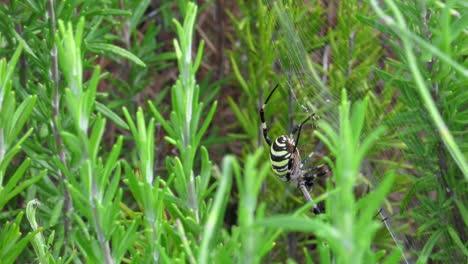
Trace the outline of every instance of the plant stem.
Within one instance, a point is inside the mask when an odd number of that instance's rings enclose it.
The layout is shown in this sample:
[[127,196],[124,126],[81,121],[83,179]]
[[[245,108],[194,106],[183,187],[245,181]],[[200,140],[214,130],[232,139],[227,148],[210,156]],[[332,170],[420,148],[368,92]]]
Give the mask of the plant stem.
[[182,222],[179,219],[176,220],[177,226],[177,230],[179,231],[182,241],[183,248],[184,248],[187,254],[188,259],[191,264],[195,264],[197,263],[195,259],[194,255],[190,247],[189,242],[185,233]]
[[[51,71],[52,79],[54,86],[54,92],[52,106],[53,106],[53,110],[52,127],[55,139],[56,146],[58,153],[59,158],[63,165],[67,168],[67,164],[64,149],[62,148],[63,142],[60,134],[58,130],[58,125],[60,109],[59,75],[58,66],[57,47],[54,40],[53,43],[53,47],[51,53]],[[65,174],[61,171],[59,171],[60,177],[60,183],[64,193],[64,205],[63,209],[64,225],[64,240],[67,241],[69,232],[71,231],[72,227],[69,215],[73,208],[71,197],[68,189],[65,183],[66,179],[67,181]],[[54,5],[54,0],[48,0],[48,8],[51,24],[51,29],[52,39],[55,39],[56,22],[55,18]]]
[[112,258],[110,250],[108,240],[107,242],[105,238],[99,224],[98,214],[96,206],[94,202],[91,202],[93,218],[94,223],[96,232],[98,236],[98,239],[101,249],[103,252],[104,259],[106,264],[113,264],[114,262]]

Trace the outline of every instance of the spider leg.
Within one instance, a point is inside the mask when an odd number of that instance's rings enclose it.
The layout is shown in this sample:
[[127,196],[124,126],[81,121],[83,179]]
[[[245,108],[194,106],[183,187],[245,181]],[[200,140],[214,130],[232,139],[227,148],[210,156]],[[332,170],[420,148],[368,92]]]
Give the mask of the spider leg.
[[315,113],[310,114],[305,120],[294,128],[291,134],[294,135],[296,132],[297,130],[297,136],[295,142],[294,150],[293,152],[294,154],[296,150],[299,142],[300,134],[302,127],[310,118],[314,119]]
[[304,170],[304,174],[310,173],[311,172],[322,168],[323,167],[327,167],[327,169],[322,172],[325,172],[326,173],[330,171],[328,168],[329,167],[325,164],[322,164],[314,167],[308,168]]
[[268,135],[268,130],[265,119],[264,113],[266,105],[274,92],[279,86],[280,85],[276,85],[269,95],[260,109],[260,118],[262,123],[261,125],[263,133],[263,136],[266,142],[271,146],[272,142],[272,141]]
[[301,169],[302,168],[304,164],[310,160],[315,153],[315,152],[312,151],[307,157],[303,159],[303,162],[302,160],[300,167],[301,165]]
[[[387,223],[386,222],[389,218],[390,217],[385,217],[383,213],[383,208],[379,208],[378,212],[374,215],[373,219],[375,219],[380,215],[382,218],[381,222]],[[370,187],[368,185],[367,187],[367,193],[371,192],[370,191]]]
[[377,213],[373,218],[375,218],[381,214],[383,210],[384,209],[380,208],[379,209]]
[[301,130],[303,124],[305,124],[308,120],[312,118],[313,120],[317,120],[316,116],[315,118],[315,113],[312,113],[311,115],[306,118],[303,122],[295,126],[293,130],[291,131],[290,135],[291,139],[297,132]]
[[[326,175],[328,171],[323,171],[321,172],[312,174],[306,173],[304,173],[304,177],[305,185],[308,186],[313,186],[315,179]],[[310,168],[313,169],[313,170],[307,172],[310,172],[316,169],[318,168],[316,167],[314,168]]]
[[299,188],[300,188],[303,194],[305,199],[307,202],[311,202],[313,205],[313,212],[316,214],[321,214],[322,211],[320,210],[319,206],[315,203],[310,195],[310,194],[305,185],[303,181],[302,183],[299,184]]
[[376,218],[380,215],[382,218],[381,222],[385,222],[384,223],[389,219],[389,217],[385,217],[383,214],[383,210],[384,209],[380,208],[377,213],[373,218],[375,219]]

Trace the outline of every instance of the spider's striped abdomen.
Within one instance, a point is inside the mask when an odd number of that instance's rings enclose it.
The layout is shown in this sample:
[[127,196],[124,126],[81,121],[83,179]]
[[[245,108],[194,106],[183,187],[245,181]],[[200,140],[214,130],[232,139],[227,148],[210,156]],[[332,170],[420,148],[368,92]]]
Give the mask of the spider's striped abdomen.
[[[296,153],[293,153],[294,149],[294,142],[295,141],[284,135],[279,137],[272,143],[270,151],[270,158],[273,170],[275,174],[279,176],[282,180],[286,181],[290,180],[291,169],[288,168],[289,166],[290,159],[294,159],[299,155],[296,148]],[[295,164],[294,160],[293,160],[292,166],[293,168]]]

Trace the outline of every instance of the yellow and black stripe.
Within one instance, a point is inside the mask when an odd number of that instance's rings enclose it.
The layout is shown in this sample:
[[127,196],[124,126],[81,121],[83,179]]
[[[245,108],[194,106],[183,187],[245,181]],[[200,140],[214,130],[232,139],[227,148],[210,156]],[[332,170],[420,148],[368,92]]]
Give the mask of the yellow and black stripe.
[[270,151],[270,158],[273,170],[275,174],[279,176],[283,181],[289,181],[290,179],[291,160],[294,148],[287,136],[284,135],[277,138],[271,146]]

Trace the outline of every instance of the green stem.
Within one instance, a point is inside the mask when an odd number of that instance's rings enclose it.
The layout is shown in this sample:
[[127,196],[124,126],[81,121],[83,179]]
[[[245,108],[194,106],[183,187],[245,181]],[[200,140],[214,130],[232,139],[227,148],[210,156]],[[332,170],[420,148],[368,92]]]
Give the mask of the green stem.
[[[56,42],[54,42],[51,53],[51,73],[54,86],[54,92],[52,105],[53,109],[52,128],[55,139],[55,142],[59,158],[63,165],[67,167],[66,155],[63,146],[63,141],[58,127],[58,123],[60,119],[60,102],[59,79],[57,48]],[[59,170],[60,180],[60,185],[63,190],[64,200],[64,204],[62,212],[64,220],[64,240],[68,242],[68,235],[72,228],[72,226],[69,214],[73,209],[72,199],[68,189],[65,183],[67,179],[64,173]],[[50,19],[52,39],[55,39],[56,22],[54,8],[54,0],[48,0],[48,10]]]

